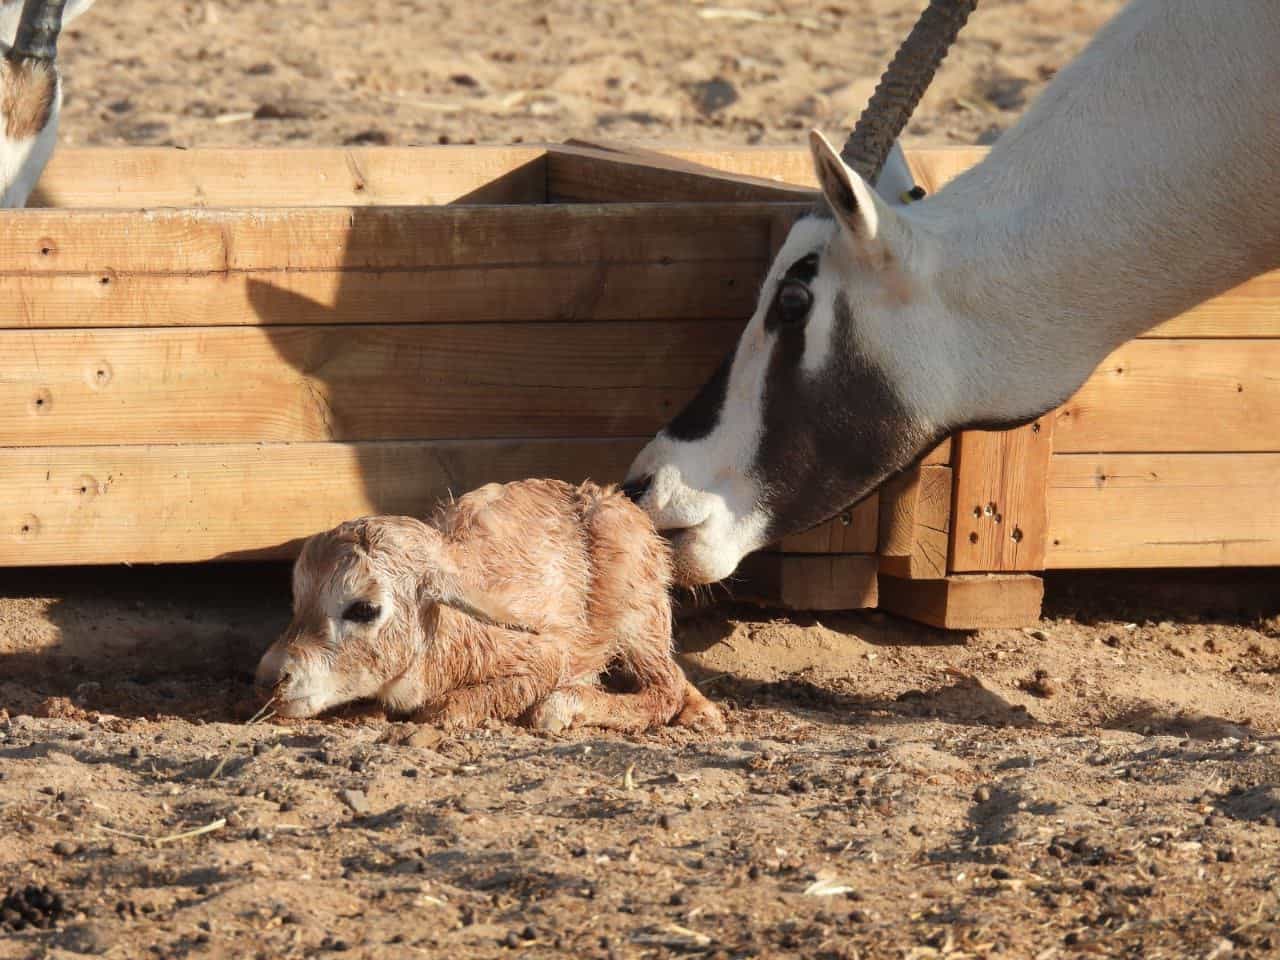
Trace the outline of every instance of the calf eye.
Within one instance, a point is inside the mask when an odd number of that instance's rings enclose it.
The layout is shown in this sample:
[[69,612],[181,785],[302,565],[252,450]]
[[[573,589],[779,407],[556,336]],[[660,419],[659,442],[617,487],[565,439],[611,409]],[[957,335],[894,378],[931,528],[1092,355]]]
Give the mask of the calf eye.
[[364,624],[370,623],[377,619],[380,613],[380,607],[367,601],[355,601],[348,606],[343,614],[343,620]]
[[812,295],[807,285],[799,281],[792,280],[783,282],[777,289],[776,300],[780,319],[785,323],[792,324],[802,322],[807,316],[812,305]]

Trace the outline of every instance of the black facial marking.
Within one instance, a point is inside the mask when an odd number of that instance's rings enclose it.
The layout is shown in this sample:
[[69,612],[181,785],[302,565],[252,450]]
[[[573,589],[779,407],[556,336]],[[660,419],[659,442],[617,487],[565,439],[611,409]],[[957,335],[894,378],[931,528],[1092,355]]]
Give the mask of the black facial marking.
[[712,432],[718,423],[725,400],[730,372],[737,347],[725,357],[718,369],[680,413],[664,427],[664,432],[672,438],[683,441],[694,441],[704,438]]
[[753,472],[764,488],[764,500],[772,510],[771,538],[803,530],[832,516],[869,494],[882,480],[904,468],[941,438],[916,426],[885,375],[857,352],[853,331],[854,321],[848,300],[840,293],[835,302],[832,360],[828,368],[810,376],[801,369],[805,334],[803,326],[779,328],[766,379],[763,407],[763,432]]
[[380,607],[370,602],[361,600],[352,602],[343,613],[343,620],[367,625],[377,619],[380,613]]

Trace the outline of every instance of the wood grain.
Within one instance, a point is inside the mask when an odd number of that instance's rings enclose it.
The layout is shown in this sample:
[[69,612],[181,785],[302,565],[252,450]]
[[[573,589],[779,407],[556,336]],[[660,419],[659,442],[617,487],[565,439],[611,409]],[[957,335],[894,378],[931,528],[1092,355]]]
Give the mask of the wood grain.
[[815,190],[790,186],[773,180],[716,170],[712,167],[642,149],[609,142],[571,141],[569,145],[550,147],[547,159],[547,199],[551,202],[665,202],[677,201],[730,202],[736,201],[813,203],[817,198]]
[[814,554],[873,553],[876,547],[879,506],[879,498],[874,494],[837,517],[809,530],[783,538],[777,548],[779,552],[791,554]]
[[1048,416],[1030,425],[1006,431],[964,431],[955,438],[954,467],[955,471],[949,570],[954,573],[1029,571],[1044,569],[1046,515],[1045,492],[1052,441],[1053,419]]
[[989,574],[985,575],[952,575],[940,580],[907,580],[881,575],[879,582],[879,607],[885,611],[942,629],[971,631],[980,629],[1013,628],[1034,625],[1040,618],[1044,587],[1041,577],[1022,574]]
[[740,599],[753,599],[769,605],[797,611],[822,611],[864,609],[876,606],[878,595],[875,557],[871,555],[786,555],[774,553],[760,553],[747,557],[735,577],[734,596]]
[[953,472],[950,467],[939,465],[923,465],[889,482],[881,490],[879,517],[880,572],[906,579],[937,579],[946,576],[951,523]]
[[1081,454],[1053,456],[1049,471],[1046,567],[1060,568],[1280,566],[1280,453],[1221,453],[1217,454]]
[[368,444],[268,444],[0,449],[0,566],[114,563],[168,563],[293,556],[299,540],[348,518],[375,513],[426,515],[439,499],[490,482],[538,476],[619,481],[644,439],[594,440],[378,443]]
[[741,260],[515,265],[384,271],[364,270],[243,271],[189,275],[103,274],[0,276],[0,329],[250,325],[452,323],[698,318],[742,320],[754,311],[758,283],[768,264],[762,259]]
[[0,446],[52,446],[78,444],[189,443],[509,437],[611,437],[651,435],[673,416],[717,366],[741,328],[735,321],[637,322],[587,324],[480,324],[400,326],[247,327],[13,331],[0,333]]
[[806,209],[805,205],[672,203],[668,204],[575,204],[466,207],[314,207],[306,208],[120,211],[110,210],[21,210],[0,214],[0,278],[10,275],[135,273],[189,274],[263,270],[389,270],[529,264],[589,264],[627,262],[765,260],[768,255],[773,218],[784,209]]
[[1128,343],[1112,353],[1077,394],[1054,414],[1054,451],[1068,453],[1099,451],[1127,452],[1272,451],[1280,449],[1280,340],[1213,339],[1209,340],[1141,340]]
[[429,205],[460,203],[535,203],[545,201],[545,148],[528,146],[409,147],[405,148],[204,148],[189,150],[155,147],[58,149],[46,168],[34,197],[35,206],[69,208],[218,207],[257,207]]

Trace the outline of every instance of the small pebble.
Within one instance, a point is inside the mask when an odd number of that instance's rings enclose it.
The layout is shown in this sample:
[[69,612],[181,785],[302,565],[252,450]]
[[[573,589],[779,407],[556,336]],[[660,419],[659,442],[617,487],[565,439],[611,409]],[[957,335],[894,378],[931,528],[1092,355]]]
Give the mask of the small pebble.
[[65,840],[60,840],[54,844],[52,850],[56,855],[64,857],[71,857],[78,853],[80,848],[76,843]]
[[974,793],[973,798],[976,802],[983,803],[988,802],[991,798],[991,792],[989,788],[985,786],[979,786]]

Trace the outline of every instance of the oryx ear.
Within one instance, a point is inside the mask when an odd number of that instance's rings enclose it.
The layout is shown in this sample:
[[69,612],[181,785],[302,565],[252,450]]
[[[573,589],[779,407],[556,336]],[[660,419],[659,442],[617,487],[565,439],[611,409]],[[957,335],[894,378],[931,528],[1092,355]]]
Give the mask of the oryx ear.
[[895,218],[893,211],[881,200],[863,178],[844,163],[839,154],[818,130],[810,132],[810,147],[817,177],[824,195],[834,214],[853,243],[856,251],[880,260],[886,248]]

